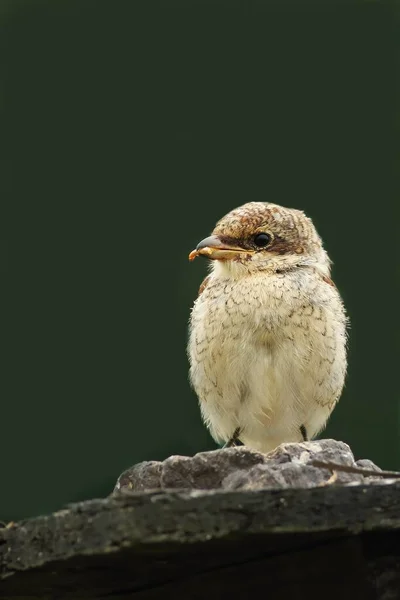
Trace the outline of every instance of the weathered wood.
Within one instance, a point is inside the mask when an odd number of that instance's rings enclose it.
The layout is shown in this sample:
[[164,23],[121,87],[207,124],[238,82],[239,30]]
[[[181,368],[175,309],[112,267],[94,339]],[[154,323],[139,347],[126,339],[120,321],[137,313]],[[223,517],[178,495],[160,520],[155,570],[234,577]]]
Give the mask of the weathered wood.
[[245,598],[257,593],[270,598],[337,598],[384,599],[397,598],[400,587],[400,483],[382,485],[330,486],[308,489],[261,490],[237,492],[215,491],[125,493],[118,496],[76,504],[55,514],[30,520],[0,531],[0,597],[5,600],[18,597],[28,599],[100,598],[145,600],[167,598]]

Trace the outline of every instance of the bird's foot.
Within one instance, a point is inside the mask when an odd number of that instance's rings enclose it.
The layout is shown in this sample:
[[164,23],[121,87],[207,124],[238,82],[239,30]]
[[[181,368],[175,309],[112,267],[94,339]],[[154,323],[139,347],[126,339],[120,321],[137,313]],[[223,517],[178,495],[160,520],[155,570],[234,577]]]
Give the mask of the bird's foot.
[[309,440],[308,436],[307,431],[304,425],[301,425],[300,427],[300,431],[302,435],[303,439],[303,441],[309,441]]
[[238,446],[242,446],[243,444],[239,438],[240,432],[241,434],[241,430],[238,426],[238,428],[236,428],[232,436],[222,447],[223,449],[226,448]]

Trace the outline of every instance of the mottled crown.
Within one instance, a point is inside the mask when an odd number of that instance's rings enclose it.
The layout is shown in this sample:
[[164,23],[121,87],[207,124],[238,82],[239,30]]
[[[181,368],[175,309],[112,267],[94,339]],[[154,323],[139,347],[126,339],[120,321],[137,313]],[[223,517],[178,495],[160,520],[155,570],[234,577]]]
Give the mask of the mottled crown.
[[322,245],[321,240],[311,220],[302,211],[287,208],[270,203],[258,202],[251,202],[231,211],[218,222],[213,233],[228,243],[234,243],[245,248],[252,248],[254,244],[254,237],[257,233],[266,232],[271,236],[271,242],[268,247],[268,252],[280,255],[287,254],[298,254],[314,255],[322,251]]

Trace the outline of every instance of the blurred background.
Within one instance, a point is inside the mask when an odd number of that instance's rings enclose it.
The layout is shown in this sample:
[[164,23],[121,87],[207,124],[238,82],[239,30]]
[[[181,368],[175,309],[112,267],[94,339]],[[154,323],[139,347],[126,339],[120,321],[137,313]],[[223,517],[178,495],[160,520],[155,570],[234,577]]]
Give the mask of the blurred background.
[[188,385],[186,349],[188,313],[206,270],[206,261],[187,262],[188,253],[227,211],[250,200],[270,201],[305,210],[313,219],[334,262],[333,276],[345,301],[351,321],[349,374],[346,389],[324,435],[349,442],[357,458],[370,458],[385,468],[400,469],[397,335],[398,311],[397,281],[399,208],[396,188],[395,127],[399,117],[395,57],[398,29],[391,2],[301,2],[254,0],[39,1],[3,0],[0,9],[2,57],[1,84],[2,209],[0,246],[1,292],[0,452],[1,462],[0,519],[7,521],[49,512],[70,502],[109,494],[120,472],[136,462],[216,448],[201,421],[196,398]]

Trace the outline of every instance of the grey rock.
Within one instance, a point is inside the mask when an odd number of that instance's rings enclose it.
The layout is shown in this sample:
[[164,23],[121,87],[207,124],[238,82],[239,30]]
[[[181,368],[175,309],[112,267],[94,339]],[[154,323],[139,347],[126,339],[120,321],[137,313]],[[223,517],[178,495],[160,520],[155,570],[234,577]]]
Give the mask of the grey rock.
[[192,457],[172,456],[168,458],[163,462],[162,467],[161,484],[163,489],[171,489],[175,488],[186,489],[212,489],[221,488],[223,479],[233,471],[249,469],[255,465],[265,462],[267,456],[244,447],[238,447],[236,448],[230,448],[208,452],[201,452]]
[[287,487],[283,473],[278,469],[274,469],[267,465],[264,464],[258,465],[248,470],[237,470],[226,476],[222,482],[222,488],[228,490],[239,490],[266,489],[283,488]]
[[134,491],[154,490],[161,488],[161,477],[162,463],[157,461],[146,461],[137,464],[122,473],[119,477],[114,490],[127,489]]
[[[260,469],[258,473],[254,473],[254,469],[242,478],[240,487],[234,489],[260,489],[287,488],[294,488],[298,487],[302,488],[315,487],[324,483],[328,477],[324,472],[314,467],[297,463],[286,463],[278,467],[266,465]],[[229,486],[229,480],[225,483]]]
[[273,451],[268,454],[269,461],[272,461],[277,464],[288,462],[297,462],[306,464],[314,460],[319,460],[328,462],[334,462],[350,466],[354,465],[354,456],[349,446],[343,442],[330,439],[324,439],[310,442],[294,443],[285,443],[280,445]]
[[365,469],[372,470],[378,472],[382,471],[382,469],[381,469],[370,460],[368,459],[361,459],[356,461],[356,466]]
[[336,471],[334,477],[331,470],[313,466],[313,461],[331,462],[346,466],[367,468],[378,472],[381,470],[369,460],[360,460],[356,462],[349,446],[343,442],[330,439],[308,442],[282,444],[269,454],[263,454],[242,446],[238,447],[198,453],[192,457],[182,456],[171,456],[162,462],[152,461],[140,463],[124,472],[118,479],[115,491],[127,490],[140,491],[159,489],[164,490],[178,489],[183,490],[211,490],[215,489],[234,490],[278,489],[291,488],[309,488],[328,485],[375,483],[375,477],[366,477],[361,474]]

